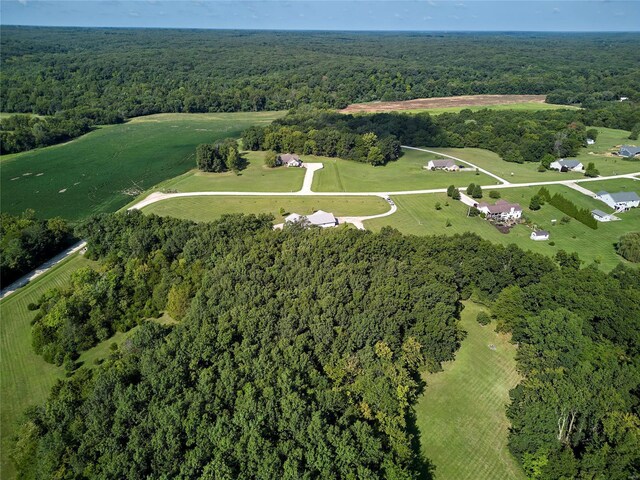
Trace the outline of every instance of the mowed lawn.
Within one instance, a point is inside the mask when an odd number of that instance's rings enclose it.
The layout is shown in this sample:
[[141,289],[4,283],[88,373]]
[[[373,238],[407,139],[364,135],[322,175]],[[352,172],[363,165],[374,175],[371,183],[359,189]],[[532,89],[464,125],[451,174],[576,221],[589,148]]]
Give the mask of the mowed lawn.
[[601,175],[606,176],[623,174],[628,173],[640,172],[640,158],[626,159],[613,154],[618,152],[621,145],[640,145],[637,140],[632,140],[628,139],[630,132],[624,130],[620,130],[601,127],[586,127],[589,128],[595,128],[598,132],[598,136],[595,143],[584,148],[580,152],[576,157],[586,165],[590,162],[594,162]]
[[193,170],[176,178],[165,181],[156,188],[160,190],[173,190],[179,192],[212,191],[250,191],[273,192],[294,192],[301,189],[306,169],[302,168],[289,168],[285,167],[271,168],[264,166],[264,158],[267,152],[244,152],[243,156],[246,161],[246,168],[237,173],[232,172],[218,173],[210,173]]
[[585,187],[595,193],[603,190],[612,193],[627,191],[634,191],[640,196],[640,174],[637,179],[626,178],[605,180],[583,183],[579,186]]
[[[566,215],[547,203],[538,211],[530,211],[528,207],[530,199],[541,187],[524,187],[499,190],[505,200],[521,203],[525,214],[537,228],[550,231],[550,241],[534,241],[529,238],[532,228],[526,225],[518,225],[507,234],[502,234],[490,224],[479,217],[467,217],[468,207],[461,203],[450,199],[443,194],[407,195],[392,197],[398,207],[398,211],[391,216],[364,222],[367,228],[376,231],[386,225],[394,227],[404,233],[420,235],[441,234],[449,235],[457,233],[472,232],[487,240],[505,245],[514,243],[523,249],[551,256],[561,249],[570,252],[577,252],[586,265],[598,261],[602,270],[609,271],[620,262],[627,262],[615,253],[615,244],[621,235],[627,232],[640,230],[640,209],[633,209],[618,216],[623,220],[598,224],[598,230],[593,230],[572,218],[568,224],[561,224],[560,219]],[[552,195],[558,191],[573,201],[581,208],[596,209],[611,212],[606,204],[562,185],[552,185],[547,187]],[[441,210],[436,210],[435,203],[441,203]],[[558,220],[553,226],[552,219]],[[494,201],[486,198],[482,200]],[[447,226],[447,220],[451,225]]]
[[398,159],[383,166],[374,167],[369,164],[334,158],[321,160],[324,165],[323,169],[315,172],[312,190],[319,192],[384,192],[446,188],[450,185],[465,186],[470,183],[495,184],[496,180],[484,174],[476,175],[475,170],[469,167],[467,171],[452,172],[438,171],[430,171],[423,168],[431,160],[438,155],[412,150],[403,150],[404,154]]
[[[524,474],[508,450],[507,443],[509,423],[504,411],[509,401],[509,390],[515,387],[520,380],[516,367],[515,357],[516,347],[509,342],[509,337],[495,332],[493,324],[482,327],[475,319],[482,308],[471,302],[465,302],[465,308],[462,312],[460,326],[468,333],[456,355],[455,360],[444,365],[444,371],[422,376],[427,384],[424,394],[418,400],[415,406],[422,451],[435,467],[435,478],[439,480],[464,480],[525,479]],[[495,345],[495,350],[490,349],[489,345]]]
[[311,197],[307,196],[293,197],[219,196],[201,196],[166,199],[143,208],[144,213],[187,219],[199,222],[213,221],[219,218],[224,214],[241,213],[248,214],[270,214],[274,216],[276,223],[282,223],[281,208],[287,214],[291,213],[310,214],[318,210],[322,210],[330,212],[337,216],[364,216],[380,214],[389,210],[388,203],[379,197],[321,197]]
[[29,303],[36,302],[47,290],[67,284],[74,270],[93,263],[79,255],[75,255],[52,269],[0,302],[0,342],[2,354],[0,399],[1,435],[1,464],[0,477],[4,479],[14,478],[15,473],[9,457],[11,445],[10,440],[16,433],[22,417],[22,413],[26,407],[44,402],[56,380],[64,376],[63,369],[47,363],[39,356],[34,353],[31,346],[31,321],[36,313],[27,309]]
[[259,112],[255,113],[183,114],[162,114],[136,118],[124,124],[105,126],[68,143],[5,157],[1,162],[1,199],[3,211],[16,214],[28,208],[34,209],[39,217],[61,216],[71,220],[78,220],[94,213],[114,211],[131,201],[133,190],[143,191],[167,179],[181,174],[195,167],[195,147],[201,143],[210,143],[226,137],[239,137],[243,130],[252,125],[264,125],[281,116],[285,112]]

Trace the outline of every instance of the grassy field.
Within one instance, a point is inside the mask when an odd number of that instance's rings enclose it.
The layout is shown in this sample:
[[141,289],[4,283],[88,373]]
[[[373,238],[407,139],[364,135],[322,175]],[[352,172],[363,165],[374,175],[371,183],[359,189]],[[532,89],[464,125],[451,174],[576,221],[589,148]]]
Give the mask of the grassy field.
[[269,168],[264,166],[264,157],[267,152],[246,152],[242,154],[247,161],[246,168],[236,174],[232,172],[220,173],[209,173],[193,170],[176,178],[168,180],[158,185],[157,190],[174,190],[180,192],[209,191],[252,191],[275,192],[292,192],[301,189],[306,169],[298,168]]
[[619,150],[619,146],[624,144],[631,145],[638,145],[637,141],[628,140],[629,132],[628,131],[612,129],[601,127],[594,127],[599,132],[595,143],[582,149],[577,158],[586,165],[589,162],[594,162],[602,176],[613,175],[636,172],[640,172],[640,159],[625,159],[611,154]]
[[93,213],[115,211],[132,199],[126,192],[130,189],[145,190],[164,180],[182,174],[195,166],[195,146],[200,143],[211,142],[228,136],[239,136],[243,130],[252,125],[269,123],[285,113],[281,112],[259,112],[254,113],[202,114],[162,114],[136,118],[125,124],[107,126],[67,143],[2,158],[1,199],[3,212],[18,213],[32,207],[40,217],[61,216],[71,220],[78,220]]
[[[572,219],[567,225],[558,221],[566,215],[547,203],[539,211],[533,212],[528,209],[530,198],[538,191],[540,187],[525,187],[500,190],[502,197],[507,200],[520,203],[523,207],[525,215],[539,228],[550,231],[550,242],[537,242],[530,239],[531,228],[525,225],[518,225],[507,234],[502,234],[487,222],[479,217],[471,218],[466,216],[468,208],[460,202],[453,201],[444,194],[434,194],[399,196],[392,197],[398,206],[398,211],[391,216],[364,222],[367,228],[376,231],[386,225],[394,227],[404,233],[420,235],[439,234],[447,235],[469,231],[477,234],[487,240],[505,245],[513,243],[524,249],[551,256],[561,249],[570,252],[577,252],[585,263],[598,262],[603,270],[611,270],[618,262],[626,262],[615,253],[614,245],[623,233],[640,229],[640,208],[618,215],[623,220],[599,224],[597,230],[593,230]],[[612,211],[604,203],[561,185],[548,186],[551,194],[559,192],[576,202],[579,207],[592,209],[597,208],[608,212]],[[441,204],[441,210],[435,210],[436,202]],[[553,225],[551,219],[559,220]],[[447,227],[447,219],[452,225]]]
[[[460,325],[468,333],[453,361],[444,365],[444,372],[423,375],[427,385],[424,395],[420,397],[415,407],[418,427],[421,435],[421,447],[424,454],[435,466],[435,478],[439,480],[464,480],[523,479],[524,475],[506,447],[509,424],[505,414],[505,407],[509,400],[508,391],[516,386],[520,379],[516,370],[515,354],[516,349],[507,336],[495,333],[493,325],[480,326],[475,319],[482,307],[470,302],[465,302]],[[488,347],[495,344],[495,351]]]
[[227,213],[264,213],[273,215],[276,223],[281,223],[283,218],[280,212],[281,207],[288,213],[310,214],[317,210],[324,210],[332,213],[337,216],[364,216],[380,214],[389,210],[389,206],[386,201],[378,197],[253,197],[240,197],[207,196],[209,197],[192,197],[169,199],[155,203],[143,208],[143,212],[198,221],[212,221]]
[[73,271],[80,267],[92,263],[80,255],[76,255],[63,262],[4,300],[0,301],[0,340],[2,359],[0,368],[2,388],[0,389],[1,421],[1,464],[0,477],[7,480],[15,475],[9,457],[10,440],[15,434],[25,408],[42,402],[46,399],[52,386],[57,379],[63,377],[63,369],[47,363],[34,353],[31,346],[31,329],[30,322],[36,313],[28,310],[27,305],[38,300],[43,293],[52,288],[61,286],[67,283]]
[[599,191],[604,190],[613,193],[623,191],[634,191],[640,195],[640,175],[638,180],[630,179],[626,178],[597,181],[580,184],[582,186],[596,193]]
[[457,172],[430,171],[423,168],[430,160],[436,158],[434,154],[412,150],[404,150],[404,155],[397,160],[384,166],[374,167],[368,164],[333,158],[329,159],[323,159],[324,169],[315,172],[312,190],[320,192],[378,192],[446,188],[450,185],[465,186],[470,183],[495,184],[496,180],[484,174],[476,175],[474,170],[470,168],[468,172],[461,171]]

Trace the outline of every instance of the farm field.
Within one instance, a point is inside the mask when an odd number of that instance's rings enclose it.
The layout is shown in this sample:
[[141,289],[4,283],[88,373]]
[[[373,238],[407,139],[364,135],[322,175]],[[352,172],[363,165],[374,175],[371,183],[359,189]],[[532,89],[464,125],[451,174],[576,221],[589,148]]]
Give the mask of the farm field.
[[44,402],[56,380],[64,376],[63,368],[46,363],[40,356],[34,353],[31,346],[31,327],[30,322],[36,313],[28,310],[27,305],[38,300],[43,293],[52,288],[61,286],[67,283],[74,270],[93,263],[79,255],[74,255],[0,302],[0,342],[2,354],[2,362],[0,367],[2,386],[0,390],[1,418],[1,478],[12,478],[14,474],[12,464],[8,456],[10,452],[10,441],[20,423],[22,413],[26,407]]
[[186,172],[195,166],[195,147],[200,143],[211,142],[227,137],[240,135],[242,131],[252,125],[268,123],[284,114],[284,112],[260,112],[256,113],[182,114],[161,114],[135,118],[125,124],[106,126],[67,143],[13,155],[2,159],[1,193],[0,197],[5,213],[19,213],[28,208],[34,209],[39,217],[59,216],[75,221],[95,213],[114,211],[131,201],[131,190],[141,192],[164,180]]
[[264,158],[267,152],[243,152],[243,156],[247,162],[246,168],[237,174],[232,172],[218,173],[207,173],[195,169],[181,176],[166,181],[157,186],[156,190],[174,190],[178,192],[211,191],[253,191],[276,192],[293,192],[301,189],[306,169],[300,168],[288,168],[284,167],[270,168],[264,166]]
[[579,107],[564,105],[553,104],[533,102],[524,102],[515,104],[502,104],[478,106],[436,107],[438,108],[412,108],[400,110],[406,114],[429,113],[431,115],[439,115],[445,113],[458,113],[463,110],[469,110],[473,111],[486,110],[503,111],[507,110],[512,111],[536,111],[547,110],[570,109],[578,109]]
[[281,207],[288,214],[293,212],[301,214],[310,214],[317,210],[324,210],[332,213],[336,216],[364,216],[380,214],[389,210],[388,203],[379,197],[311,197],[307,196],[291,197],[277,197],[207,196],[166,199],[150,205],[141,209],[144,213],[192,220],[200,222],[216,220],[224,214],[241,213],[270,214],[275,217],[274,223],[280,223],[284,220],[280,212]]
[[495,179],[484,174],[476,175],[475,170],[469,167],[467,172],[428,171],[423,168],[428,162],[438,156],[425,152],[404,149],[403,154],[398,160],[391,162],[384,166],[374,167],[368,164],[334,158],[321,160],[325,168],[315,172],[312,190],[318,192],[377,192],[415,190],[446,188],[450,185],[465,186],[471,183],[480,183],[485,185],[498,183]]
[[[509,390],[515,387],[520,379],[516,369],[515,355],[516,347],[509,342],[509,336],[495,333],[493,323],[483,327],[475,320],[482,307],[472,302],[465,302],[465,308],[462,312],[460,325],[467,333],[454,360],[443,365],[444,371],[422,376],[427,385],[424,393],[418,400],[415,406],[422,451],[435,467],[435,478],[440,480],[523,479],[524,475],[506,446],[509,424],[505,414],[505,406],[509,401]],[[495,345],[495,350],[490,349],[488,345]]]
[[426,111],[435,114],[447,112],[458,112],[464,109],[478,110],[483,108],[502,109],[535,110],[566,108],[576,108],[563,105],[544,104],[546,95],[463,95],[459,96],[424,98],[402,101],[382,101],[352,104],[341,110],[340,113],[368,113],[401,111],[406,113]]
[[[404,233],[420,235],[438,234],[447,235],[469,231],[477,234],[487,240],[505,245],[514,243],[523,249],[551,256],[561,249],[570,252],[577,252],[585,264],[600,262],[600,268],[608,271],[624,260],[615,253],[614,245],[622,234],[640,228],[640,209],[634,209],[618,216],[623,220],[599,224],[597,230],[593,230],[572,218],[568,224],[562,224],[559,220],[565,215],[554,207],[546,203],[540,210],[533,212],[528,209],[530,198],[539,191],[539,187],[523,187],[519,188],[500,190],[502,198],[522,205],[524,215],[530,219],[538,228],[550,231],[550,242],[536,242],[529,238],[532,229],[525,225],[518,225],[507,234],[502,234],[487,222],[479,217],[467,217],[467,207],[460,202],[453,201],[444,194],[429,194],[392,197],[398,207],[398,211],[390,216],[365,222],[365,227],[377,231],[388,224]],[[610,212],[606,204],[561,185],[547,186],[551,194],[560,192],[577,203],[581,208],[597,208]],[[435,203],[441,203],[441,210],[435,210]],[[552,219],[558,220],[555,226],[550,223]],[[447,219],[452,226],[447,227]]]

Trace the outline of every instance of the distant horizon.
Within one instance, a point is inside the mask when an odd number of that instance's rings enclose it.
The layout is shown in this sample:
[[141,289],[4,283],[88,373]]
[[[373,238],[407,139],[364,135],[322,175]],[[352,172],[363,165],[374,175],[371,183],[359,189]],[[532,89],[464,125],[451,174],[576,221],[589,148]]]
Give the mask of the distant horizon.
[[634,33],[640,31],[640,2],[633,0],[410,0],[381,0],[375,1],[341,0],[280,0],[266,1],[244,0],[198,0],[194,1],[156,0],[0,0],[0,26],[23,26],[85,28],[139,28],[217,30],[352,32],[452,32],[575,33]]
[[577,30],[573,31],[553,30],[373,30],[315,29],[311,28],[305,29],[290,29],[244,28],[204,27],[167,27],[145,26],[96,26],[74,25],[41,25],[19,24],[8,24],[0,23],[1,28],[2,27],[68,29],[97,29],[150,30],[187,30],[210,31],[233,31],[256,32],[304,32],[327,33],[398,33],[402,34],[421,33],[442,33],[463,34],[467,33],[506,34],[526,34],[530,33],[545,34],[565,34],[569,35],[578,34],[600,34],[604,33],[619,34],[636,34],[640,35],[640,30],[636,31],[632,30],[627,31],[619,30],[587,30],[581,31]]

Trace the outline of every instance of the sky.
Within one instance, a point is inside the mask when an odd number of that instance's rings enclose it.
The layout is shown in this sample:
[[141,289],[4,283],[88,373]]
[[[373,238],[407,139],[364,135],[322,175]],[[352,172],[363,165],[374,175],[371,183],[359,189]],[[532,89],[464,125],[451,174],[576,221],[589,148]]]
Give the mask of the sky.
[[7,25],[197,28],[220,29],[333,30],[488,31],[640,31],[640,0],[623,1],[615,0],[542,0],[536,1],[520,0],[487,1],[483,0],[288,0],[243,1],[193,0],[0,0],[0,24]]

